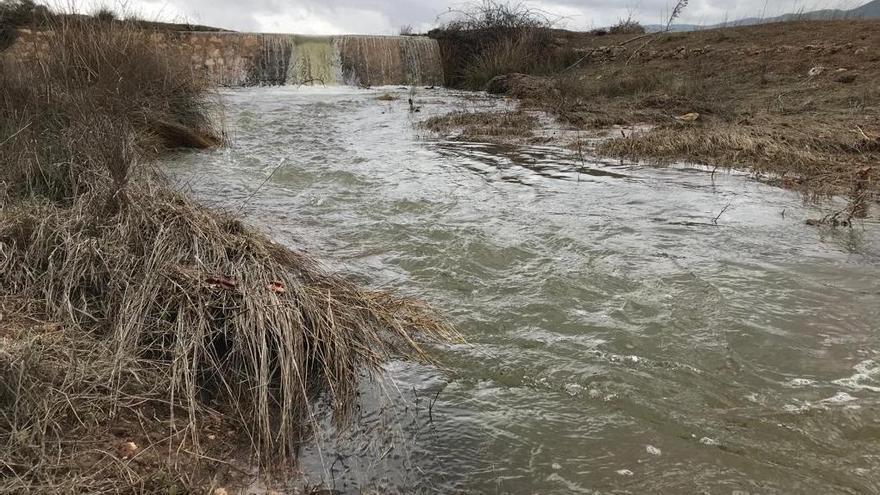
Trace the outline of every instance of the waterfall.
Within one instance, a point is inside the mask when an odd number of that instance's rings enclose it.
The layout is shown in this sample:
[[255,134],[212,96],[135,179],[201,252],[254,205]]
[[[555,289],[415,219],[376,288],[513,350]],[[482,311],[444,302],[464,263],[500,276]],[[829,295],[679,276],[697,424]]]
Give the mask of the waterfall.
[[331,37],[323,37],[291,36],[292,51],[285,84],[296,84],[329,85],[338,84],[342,79],[342,69],[339,54]]
[[195,69],[200,70],[217,83],[227,86],[282,85],[346,85],[369,86],[392,85],[443,85],[443,74],[439,46],[435,40],[422,37],[380,36],[309,36],[277,34],[213,33],[188,33],[173,42],[182,44],[181,51],[188,51]]
[[429,38],[390,36],[341,36],[336,39],[337,45],[342,61],[345,80],[347,84],[368,86],[402,84],[411,85],[442,85],[443,77],[439,46],[435,40]]

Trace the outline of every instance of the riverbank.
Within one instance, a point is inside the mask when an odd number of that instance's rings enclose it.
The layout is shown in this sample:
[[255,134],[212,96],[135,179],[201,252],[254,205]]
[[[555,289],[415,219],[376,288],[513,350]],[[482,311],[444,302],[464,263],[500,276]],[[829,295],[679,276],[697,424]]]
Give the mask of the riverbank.
[[877,196],[880,186],[876,164],[880,158],[880,93],[876,82],[880,74],[880,23],[873,21],[815,21],[717,29],[688,33],[662,33],[651,35],[598,35],[590,33],[567,33],[556,36],[555,49],[567,53],[558,59],[575,61],[550,72],[545,66],[537,75],[500,75],[484,88],[519,99],[524,110],[539,110],[555,116],[563,124],[592,136],[614,130],[609,139],[597,141],[590,151],[599,155],[662,163],[685,161],[727,168],[750,170],[773,179],[782,186],[802,189],[813,195],[842,194]]
[[245,484],[258,473],[269,476],[293,468],[299,449],[315,431],[314,404],[326,404],[338,421],[345,421],[356,406],[358,381],[375,374],[390,356],[426,357],[415,335],[428,340],[451,338],[453,332],[428,306],[387,292],[369,290],[321,268],[313,259],[276,243],[229,212],[206,208],[176,189],[153,164],[157,158],[182,147],[216,147],[224,136],[211,117],[219,111],[212,87],[194,74],[186,61],[167,55],[137,23],[68,17],[55,20],[47,49],[34,59],[0,57],[0,301],[0,493],[223,493],[214,489]]

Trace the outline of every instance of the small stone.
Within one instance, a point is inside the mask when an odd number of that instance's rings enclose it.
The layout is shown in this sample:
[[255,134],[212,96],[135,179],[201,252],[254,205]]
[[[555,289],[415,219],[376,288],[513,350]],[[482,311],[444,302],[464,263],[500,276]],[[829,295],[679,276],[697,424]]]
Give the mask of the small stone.
[[676,121],[677,120],[681,122],[694,122],[700,119],[700,114],[695,112],[692,112],[676,117]]
[[213,495],[228,495],[228,491],[224,488],[220,487],[213,489]]
[[558,471],[562,469],[562,467],[561,465],[557,463],[553,463],[551,467],[553,468],[551,469]]
[[849,72],[845,72],[838,75],[835,79],[835,81],[841,83],[846,84],[850,84],[856,81],[858,77],[858,73]]
[[662,455],[662,451],[658,448],[651,445],[648,445],[646,448],[647,453],[656,456],[660,456]]
[[634,475],[634,474],[631,470],[625,469],[620,469],[622,470],[617,470],[616,473],[617,474],[621,476],[626,476],[630,477]]
[[120,456],[124,459],[128,459],[138,452],[139,448],[137,444],[131,441],[123,442],[119,447],[119,452]]

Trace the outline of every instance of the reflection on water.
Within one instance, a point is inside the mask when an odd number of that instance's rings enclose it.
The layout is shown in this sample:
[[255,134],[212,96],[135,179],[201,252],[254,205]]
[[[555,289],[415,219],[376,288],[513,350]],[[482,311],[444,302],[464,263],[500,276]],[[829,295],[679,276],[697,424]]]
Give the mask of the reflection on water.
[[[306,449],[303,469],[343,493],[372,488],[384,493],[880,493],[880,283],[880,236],[876,217],[852,229],[820,230],[804,226],[804,219],[824,216],[823,208],[804,204],[798,195],[734,174],[712,176],[698,169],[642,167],[614,162],[584,162],[568,151],[551,147],[515,148],[432,140],[413,127],[413,120],[460,107],[493,107],[499,101],[467,99],[447,91],[424,91],[417,97],[424,113],[412,116],[405,101],[379,102],[375,91],[273,88],[228,93],[229,117],[235,144],[228,149],[183,157],[168,165],[173,175],[206,202],[236,209],[253,194],[244,211],[281,241],[319,254],[329,265],[377,286],[391,286],[432,301],[450,316],[470,342],[436,349],[445,369],[423,364],[390,362],[384,387],[366,381],[358,428],[328,436]],[[281,160],[285,164],[254,194]]]

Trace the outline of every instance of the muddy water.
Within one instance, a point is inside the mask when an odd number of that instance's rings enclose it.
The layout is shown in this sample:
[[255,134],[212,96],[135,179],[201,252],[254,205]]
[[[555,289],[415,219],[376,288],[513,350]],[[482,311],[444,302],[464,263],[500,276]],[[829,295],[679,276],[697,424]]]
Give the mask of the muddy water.
[[242,210],[281,241],[319,254],[333,269],[344,270],[374,286],[391,287],[432,300],[455,322],[469,343],[435,349],[445,368],[398,362],[389,364],[384,388],[366,382],[358,433],[329,435],[305,450],[303,468],[310,477],[346,494],[375,489],[382,493],[880,493],[880,224],[872,218],[850,230],[826,231],[804,226],[804,219],[825,215],[833,205],[805,206],[799,196],[737,174],[709,174],[693,167],[651,168],[618,162],[582,161],[565,150],[548,147],[503,147],[442,141],[418,131],[412,123],[434,113],[499,104],[447,92],[422,90],[416,98],[423,111],[411,115],[405,101],[379,102],[376,91],[280,89],[241,90],[226,95],[232,148],[183,157],[168,166],[174,176],[206,202]]

